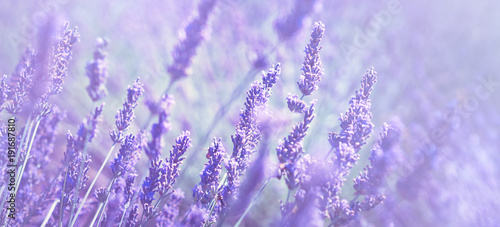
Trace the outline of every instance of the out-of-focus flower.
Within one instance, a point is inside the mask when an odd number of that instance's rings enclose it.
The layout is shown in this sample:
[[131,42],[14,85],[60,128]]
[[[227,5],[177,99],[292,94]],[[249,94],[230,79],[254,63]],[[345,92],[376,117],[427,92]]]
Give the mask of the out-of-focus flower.
[[149,158],[153,160],[160,156],[161,151],[163,147],[163,141],[162,137],[170,130],[170,123],[168,119],[170,115],[171,111],[170,109],[174,102],[172,96],[164,95],[160,101],[160,102],[155,105],[156,110],[159,115],[158,122],[153,124],[150,133],[152,138],[150,142],[148,142],[145,151]]
[[395,126],[387,124],[384,124],[380,139],[374,146],[371,151],[370,161],[370,165],[361,172],[359,177],[354,180],[354,187],[357,195],[373,195],[378,194],[380,189],[385,181],[385,177],[394,167],[398,158],[398,150],[397,145],[400,135],[400,130]]
[[176,189],[174,193],[172,193],[171,197],[165,206],[163,210],[161,215],[157,217],[157,225],[162,226],[174,226],[175,224],[175,220],[179,214],[179,207],[181,203],[184,198],[184,193],[181,189]]
[[190,212],[187,217],[182,223],[183,226],[190,226],[188,227],[195,226],[203,226],[208,219],[209,218],[209,214],[206,209],[203,208],[198,206],[199,205],[193,205]]
[[196,50],[205,37],[204,32],[205,28],[207,25],[209,17],[214,8],[215,4],[218,0],[201,0],[198,6],[198,16],[189,22],[184,31],[185,35],[180,43],[175,46],[172,54],[174,62],[166,67],[168,72],[171,76],[171,81],[172,83],[182,78],[187,77],[189,73],[188,71],[192,61],[192,59],[196,55]]
[[318,0],[296,0],[293,8],[291,12],[283,18],[275,20],[274,27],[276,28],[281,39],[285,40],[295,35],[297,31],[298,31],[303,27],[303,23],[305,19],[314,9],[315,4]]
[[97,38],[95,50],[93,54],[93,59],[87,63],[86,68],[86,74],[90,81],[89,85],[86,89],[89,96],[94,102],[99,100],[103,98],[107,95],[107,92],[105,84],[108,76],[107,69],[107,63],[106,59],[107,53],[103,50],[108,44],[107,39]]
[[53,52],[49,59],[50,63],[49,75],[52,81],[49,85],[49,94],[58,94],[62,92],[63,79],[67,76],[68,70],[68,64],[69,60],[71,60],[73,44],[79,41],[79,35],[77,26],[73,30],[69,29],[69,22],[65,22],[56,40],[56,44],[54,46]]

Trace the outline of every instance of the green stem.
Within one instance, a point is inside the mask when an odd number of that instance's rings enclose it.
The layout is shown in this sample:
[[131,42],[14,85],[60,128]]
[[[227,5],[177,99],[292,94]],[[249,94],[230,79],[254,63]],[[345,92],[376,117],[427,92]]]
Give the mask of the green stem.
[[253,206],[255,203],[257,199],[263,190],[272,178],[268,178],[264,184],[261,187],[256,195],[255,195],[250,204],[245,211],[236,224],[235,227],[238,227],[240,225],[244,218]]
[[[285,203],[285,207],[288,206],[289,199],[291,192],[291,191],[289,188],[288,191],[287,198]],[[288,219],[288,214],[287,214],[283,217],[282,218],[282,219],[280,223],[280,226],[283,226],[283,222]]]
[[44,220],[41,225],[41,227],[45,227],[45,226],[49,220],[52,215],[52,214],[55,209],[55,208],[60,201],[59,199],[56,199],[51,206]]
[[67,180],[67,172],[68,170],[66,166],[66,172],[64,177],[63,186],[61,190],[61,200],[62,202],[60,204],[60,209],[59,222],[59,226],[62,226],[62,218],[64,213],[63,212],[64,200],[65,188]]
[[131,202],[128,202],[128,203],[124,205],[124,209],[125,208],[123,212],[122,216],[120,220],[120,222],[118,226],[119,227],[121,227],[123,221],[125,216],[126,216],[127,210],[128,212],[128,207],[130,206],[129,203]]
[[325,159],[327,159],[329,155],[330,155],[334,148],[332,146],[332,149],[331,147],[329,151],[325,157]]
[[[85,163],[87,160],[87,147],[88,141],[86,140],[85,139],[82,158],[80,164],[79,172],[78,176],[82,176],[83,174],[84,167]],[[76,186],[74,194],[75,198],[78,198],[79,196],[81,184],[82,183],[81,180],[82,177],[78,177]],[[68,223],[71,223],[74,216],[74,214],[73,212],[76,206],[77,199],[76,201],[76,199],[72,201],[70,212],[70,217]]]
[[[132,203],[133,205],[133,201],[135,201],[140,191],[138,188],[134,194],[129,202],[130,204],[127,206],[126,206],[124,211],[122,215],[122,220],[120,222],[119,227],[121,227],[122,221],[124,220],[124,216],[125,218],[127,211],[128,213],[128,208],[129,208]],[[141,180],[138,182],[138,186],[144,181],[147,175],[145,173],[143,176],[142,174]]]
[[[216,201],[217,199],[217,197],[218,196],[214,197],[208,207],[210,211],[209,216],[210,217],[212,216],[214,208],[215,208]],[[218,188],[217,192],[221,192],[220,191],[223,187],[227,181],[227,172],[226,172],[223,177],[222,183],[221,183],[219,188]],[[208,226],[212,223],[210,223],[210,224],[206,222],[203,227]],[[184,219],[188,218],[187,217],[186,215]]]
[[78,215],[83,207],[87,198],[92,190],[92,189],[104,167],[107,163],[113,152],[113,150],[116,145],[116,143],[113,143],[113,144],[108,152],[108,153],[100,168],[94,177],[94,178],[85,195],[81,202],[81,203],[76,213],[75,213],[73,221],[71,222],[69,226],[71,227],[74,226],[75,223],[78,217]]
[[28,137],[29,137],[29,133],[31,132],[32,124],[32,116],[30,115],[25,125],[25,127],[23,131],[23,134],[21,138],[21,142],[16,153],[15,162],[16,164],[19,160],[19,157],[23,147],[25,139]]
[[93,225],[97,217],[97,224],[101,222],[102,215],[105,208],[109,200],[109,198],[111,195],[111,189],[117,178],[115,177],[113,177],[113,178],[110,182],[107,189],[107,196],[105,201],[103,202],[105,203],[100,203],[96,213],[92,221],[90,226],[94,226]]
[[16,186],[17,186],[15,191],[14,194],[17,194],[17,192],[19,188],[25,168],[27,164],[32,146],[36,135],[36,133],[41,121],[41,117],[40,116],[37,120],[35,127],[33,131],[30,139],[28,143],[28,146],[25,157],[24,162],[19,171],[18,180]]

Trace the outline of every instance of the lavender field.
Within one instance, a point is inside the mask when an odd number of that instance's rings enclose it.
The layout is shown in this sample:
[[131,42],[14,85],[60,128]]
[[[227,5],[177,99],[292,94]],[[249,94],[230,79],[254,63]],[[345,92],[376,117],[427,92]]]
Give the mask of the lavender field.
[[160,1],[156,0],[92,1],[47,0],[31,1],[0,0],[0,136],[0,207],[0,226],[371,226],[500,226],[500,98],[500,28],[500,1],[418,1],[412,0],[356,1],[300,0],[254,1],[232,0]]

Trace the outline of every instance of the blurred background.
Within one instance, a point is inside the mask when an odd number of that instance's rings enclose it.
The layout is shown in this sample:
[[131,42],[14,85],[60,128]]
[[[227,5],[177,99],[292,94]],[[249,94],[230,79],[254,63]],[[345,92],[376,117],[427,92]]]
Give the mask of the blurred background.
[[[186,193],[183,210],[192,203],[191,188],[199,182],[207,148],[213,137],[221,137],[227,151],[231,151],[231,137],[244,101],[245,93],[253,80],[259,79],[260,72],[279,62],[283,70],[269,103],[269,112],[279,124],[269,145],[270,166],[277,163],[275,148],[280,138],[285,137],[301,116],[291,116],[286,106],[286,95],[300,93],[296,84],[304,57],[304,47],[309,41],[311,28],[315,21],[322,21],[326,28],[320,53],[325,73],[318,89],[307,102],[318,99],[316,117],[304,142],[306,152],[316,157],[329,151],[328,131],[339,131],[339,115],[347,110],[349,99],[359,87],[362,76],[371,66],[377,71],[378,81],[371,96],[374,131],[368,143],[361,152],[361,159],[351,173],[342,195],[352,199],[352,180],[367,163],[370,149],[378,138],[383,122],[399,122],[402,128],[400,164],[388,181],[386,203],[368,214],[366,225],[385,225],[388,218],[396,226],[498,226],[500,179],[499,131],[500,125],[500,76],[497,69],[500,57],[500,1],[420,1],[398,0],[370,1],[359,0],[321,1],[257,1],[227,0],[218,2],[205,31],[205,41],[200,45],[187,78],[176,83],[170,91],[175,100],[171,118],[172,129],[165,137],[164,158],[180,131],[190,130],[194,146],[188,152],[194,152],[177,185]],[[23,1],[1,0],[0,15],[0,72],[7,75],[12,73],[24,49],[30,44],[36,48],[38,29],[53,15],[57,21],[70,21],[70,27],[77,26],[81,35],[80,42],[76,43],[62,94],[51,100],[67,113],[67,117],[60,126],[53,160],[61,161],[67,130],[75,132],[82,119],[101,102],[93,103],[84,88],[90,83],[85,74],[85,64],[91,60],[97,37],[108,38],[108,95],[105,99],[104,121],[100,128],[98,140],[91,144],[90,150],[93,160],[90,176],[94,174],[112,143],[107,134],[114,126],[114,117],[125,97],[127,87],[139,76],[147,89],[144,97],[158,98],[168,85],[170,78],[164,66],[173,62],[171,53],[189,20],[196,15],[198,1],[130,1],[73,1],[63,0]],[[276,194],[284,200],[286,185],[281,181],[272,181],[245,221],[246,226],[269,226],[280,212]],[[289,15],[298,6],[312,8],[296,22],[297,32],[287,37],[280,36],[274,23]],[[137,131],[148,119],[149,113],[142,97],[132,132]],[[137,166],[139,174],[147,170],[147,159],[145,154]],[[228,114],[216,115],[222,106]],[[108,185],[105,176],[97,184]],[[217,122],[211,131],[213,121]]]

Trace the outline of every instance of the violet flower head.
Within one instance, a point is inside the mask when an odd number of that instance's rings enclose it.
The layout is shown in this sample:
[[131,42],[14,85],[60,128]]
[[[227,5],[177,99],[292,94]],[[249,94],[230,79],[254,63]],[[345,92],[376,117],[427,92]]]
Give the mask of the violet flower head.
[[162,177],[166,173],[165,169],[165,165],[160,159],[156,159],[151,162],[151,166],[149,168],[149,174],[145,179],[142,184],[142,190],[139,197],[142,205],[143,205],[143,208],[147,204],[151,205],[154,198],[155,192],[159,190],[158,189],[159,184]]
[[204,30],[207,25],[209,17],[215,6],[216,0],[201,0],[198,6],[198,15],[193,20],[189,22],[184,31],[185,32],[185,36],[182,41],[175,46],[172,54],[174,62],[166,67],[168,72],[171,76],[171,81],[173,82],[188,76],[190,66],[192,62],[192,58],[196,55],[196,50],[201,43],[205,39]]
[[85,183],[88,179],[87,172],[88,174],[90,160],[88,156],[81,153],[81,151],[77,145],[78,144],[79,136],[75,137],[69,132],[67,134],[67,141],[66,150],[64,154],[63,164],[65,167],[65,171],[63,172],[63,176],[60,182],[61,186],[61,200],[64,207],[68,206],[72,202],[78,201],[78,197],[73,196],[73,191],[77,190],[77,191],[81,190],[85,187]]
[[289,94],[287,98],[287,105],[289,109],[292,113],[303,113],[306,109],[307,105],[305,101],[302,100],[296,95]]
[[54,46],[53,53],[50,59],[50,65],[49,74],[52,81],[49,87],[49,94],[58,94],[62,92],[63,79],[67,76],[68,70],[68,62],[71,61],[73,44],[79,41],[79,35],[77,26],[73,30],[69,29],[69,22],[65,22]]
[[233,148],[232,157],[236,159],[239,165],[239,170],[245,170],[248,165],[249,156],[253,153],[260,139],[260,135],[258,115],[266,106],[271,93],[271,88],[276,82],[281,72],[280,64],[275,65],[267,73],[262,75],[262,83],[254,82],[246,93],[247,95],[245,104],[245,109],[241,110],[239,122],[236,127],[236,134],[231,137],[234,146]]
[[98,129],[98,123],[102,121],[102,112],[104,104],[100,104],[102,105],[95,108],[94,112],[87,116],[85,120],[81,123],[78,129],[78,137],[75,145],[79,150],[83,150],[86,142],[92,142],[93,138],[96,136]]
[[220,205],[219,209],[220,208],[226,207],[230,202],[237,198],[236,195],[238,191],[238,189],[240,185],[240,171],[238,171],[238,164],[236,160],[234,159],[230,159],[225,163],[225,167],[227,171],[226,181],[227,181],[226,185],[224,185],[222,189],[220,194],[221,198]]
[[244,174],[249,164],[249,159],[254,152],[261,138],[261,134],[259,128],[259,123],[258,116],[266,107],[269,98],[271,94],[271,89],[275,84],[281,73],[280,63],[272,67],[267,73],[263,73],[262,78],[262,82],[254,82],[246,93],[247,95],[245,104],[245,109],[241,109],[239,122],[236,126],[236,133],[231,136],[233,147],[230,159],[227,161],[225,166],[228,172],[227,183],[222,190],[223,203],[228,204],[231,199],[237,194],[236,192],[239,185],[239,177]]
[[302,203],[305,203],[309,195],[314,187],[318,185],[318,178],[322,177],[324,169],[320,168],[320,163],[316,158],[312,157],[308,154],[306,154],[297,162],[296,169],[297,174],[298,184],[300,188],[297,192],[295,196],[297,205],[300,207]]
[[143,91],[143,85],[139,81],[139,77],[134,83],[132,87],[129,86],[127,93],[127,96],[123,104],[123,108],[119,110],[115,117],[115,121],[118,131],[114,130],[110,132],[111,139],[115,142],[121,142],[123,139],[123,134],[130,126],[132,122],[135,117],[134,110],[137,105],[138,99],[142,95]]
[[10,81],[10,89],[8,90],[7,97],[11,97],[7,104],[6,109],[9,113],[13,115],[20,114],[26,107],[30,106],[30,94],[33,88],[33,82],[36,69],[38,67],[37,58],[37,53],[32,49],[27,48],[23,54],[19,62],[16,67],[16,71],[14,72]]
[[222,139],[220,137],[218,140],[214,138],[214,141],[210,147],[206,156],[208,160],[200,176],[201,180],[199,184],[193,188],[193,196],[196,201],[200,201],[202,205],[206,205],[215,197],[218,192],[219,182],[219,175],[221,171],[224,160],[225,151],[222,143]]
[[275,21],[274,26],[276,28],[281,39],[284,40],[288,39],[295,35],[302,27],[305,19],[314,9],[315,4],[317,0],[296,0],[293,8],[291,12],[283,18],[279,19]]
[[93,54],[93,59],[87,63],[86,68],[86,74],[90,81],[89,85],[86,89],[89,96],[94,102],[99,100],[103,98],[107,95],[107,91],[105,85],[108,76],[107,67],[107,63],[106,59],[107,53],[103,50],[108,44],[107,39],[97,38],[95,50]]
[[186,157],[184,155],[187,150],[191,145],[190,132],[188,131],[183,131],[180,136],[177,137],[175,143],[170,151],[170,156],[168,160],[166,160],[166,173],[164,177],[165,181],[160,184],[159,192],[162,196],[171,192],[172,188],[176,181],[180,173],[180,166],[183,162]]
[[338,147],[340,143],[348,144],[354,148],[357,153],[359,151],[369,137],[372,131],[373,125],[371,122],[372,115],[370,111],[371,103],[369,96],[370,95],[377,78],[376,73],[372,67],[365,73],[361,82],[361,87],[351,99],[349,103],[350,107],[347,111],[345,115],[341,115],[340,120],[340,124],[341,128],[340,133],[330,133],[329,141],[333,148]]
[[106,201],[109,195],[107,189],[103,187],[102,187],[98,189],[97,189],[94,194],[94,195],[98,202],[102,203]]
[[114,177],[119,177],[123,175],[129,171],[132,170],[136,163],[139,158],[139,151],[138,142],[135,135],[130,134],[126,136],[123,143],[122,143],[119,151],[115,158],[112,162],[110,167]]
[[148,142],[145,151],[149,158],[153,160],[160,156],[160,153],[163,147],[163,141],[162,137],[170,130],[170,123],[168,119],[170,115],[170,108],[173,103],[172,96],[164,95],[161,100],[157,108],[159,113],[158,122],[153,124],[151,129],[151,133],[152,141]]
[[280,179],[284,174],[287,185],[291,190],[297,187],[297,179],[296,177],[298,173],[296,166],[299,159],[303,156],[304,152],[302,148],[302,141],[307,134],[307,132],[309,125],[315,117],[314,112],[314,106],[316,101],[314,100],[310,105],[309,109],[304,113],[303,121],[294,126],[292,130],[288,136],[282,141],[280,141],[278,146],[276,149],[277,155],[280,163],[279,170],[278,179]]
[[173,188],[180,171],[180,166],[185,158],[184,155],[188,147],[191,147],[191,141],[189,137],[189,132],[185,131],[176,139],[176,143],[172,146],[173,148],[170,152],[170,156],[164,164],[159,158],[151,162],[151,165],[149,169],[149,176],[144,181],[142,185],[142,190],[139,197],[147,220],[159,215],[160,211],[152,204],[155,199],[154,196],[157,192],[160,196],[157,203],[160,203],[164,197],[169,195],[174,192]]
[[129,213],[129,214],[125,223],[125,226],[128,227],[132,227],[136,226],[138,219],[137,220],[138,214],[138,205],[134,205]]
[[137,176],[136,174],[129,174],[126,179],[125,181],[124,194],[124,204],[130,203],[135,192],[134,185],[135,180]]
[[145,104],[148,108],[150,112],[154,115],[160,114],[162,112],[166,112],[169,114],[171,113],[171,109],[172,107],[175,103],[173,95],[163,95],[159,101],[154,100],[151,96],[147,97],[146,101],[145,99]]
[[323,70],[319,52],[322,48],[320,44],[325,31],[325,25],[321,22],[315,22],[311,35],[310,42],[306,47],[304,51],[306,55],[301,69],[302,73],[299,82],[297,82],[300,90],[304,96],[309,95],[314,91],[318,89],[318,84],[323,74]]

